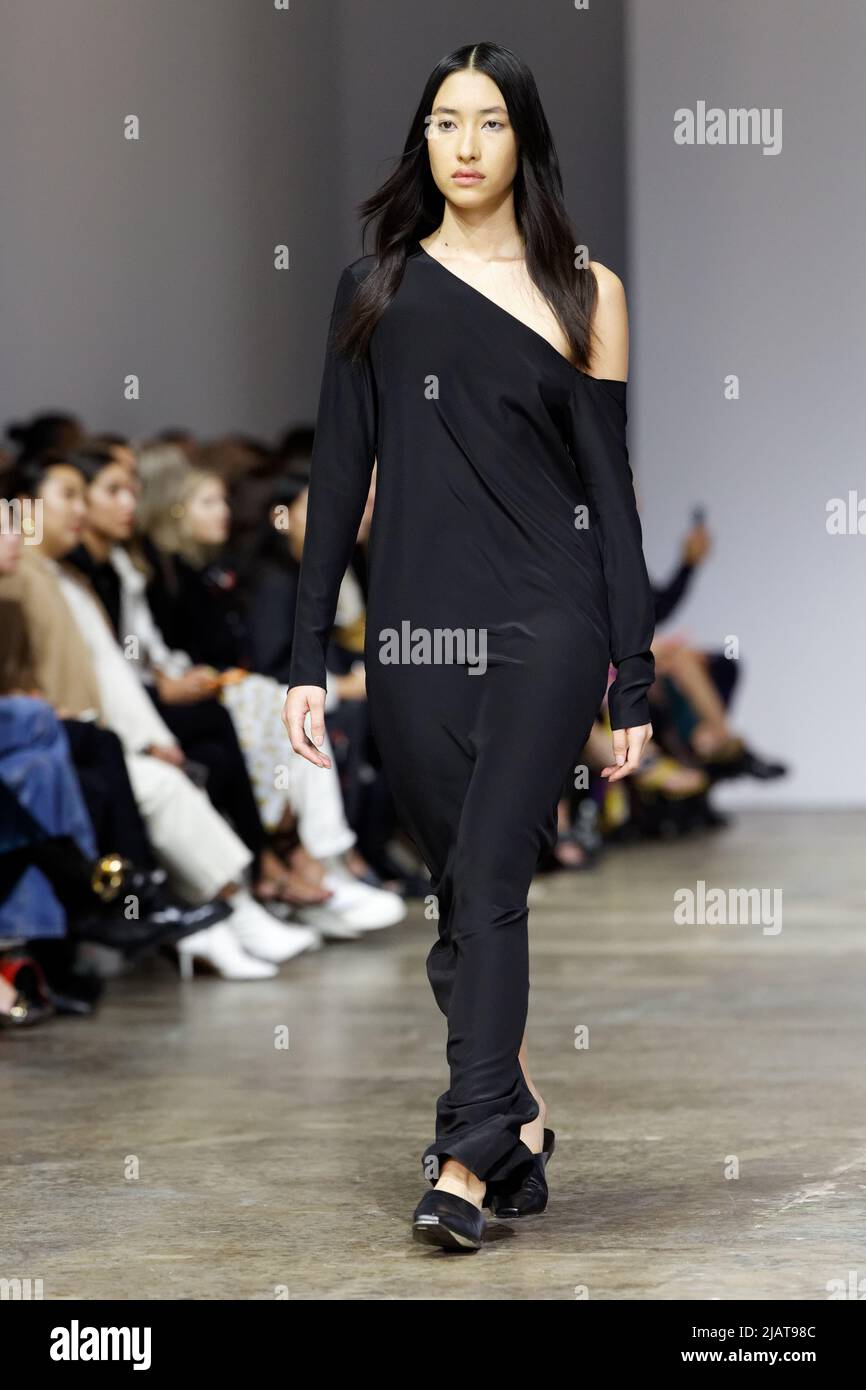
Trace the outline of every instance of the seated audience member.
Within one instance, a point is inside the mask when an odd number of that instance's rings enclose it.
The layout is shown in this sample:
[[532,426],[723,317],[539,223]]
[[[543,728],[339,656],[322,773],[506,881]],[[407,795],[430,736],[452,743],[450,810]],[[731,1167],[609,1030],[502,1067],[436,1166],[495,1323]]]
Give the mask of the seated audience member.
[[151,545],[147,553],[151,576],[146,592],[157,628],[169,649],[182,652],[190,664],[206,667],[220,682],[221,697],[230,712],[247,761],[264,826],[278,828],[289,806],[296,812],[299,838],[320,881],[333,895],[324,905],[296,909],[299,919],[317,926],[325,935],[379,928],[402,920],[407,909],[399,897],[361,880],[368,867],[356,854],[356,835],[346,819],[335,769],[320,769],[291,753],[281,718],[285,689],[273,679],[252,670],[241,609],[237,601],[237,574],[220,559],[230,523],[225,488],[221,480],[181,461],[155,468],[147,458],[141,461],[143,484],[138,520]]
[[255,537],[272,488],[282,471],[279,459],[264,442],[247,436],[230,434],[200,446],[192,461],[196,467],[221,478],[226,488],[230,514],[230,531],[227,541],[229,554],[242,554]]
[[[77,795],[83,802],[99,856],[115,865],[121,860],[124,892],[134,894],[138,908],[135,922],[122,918],[109,928],[91,922],[89,938],[113,945],[129,958],[139,954],[144,944],[156,944],[161,931],[167,940],[221,919],[227,913],[212,902],[207,909],[190,907],[168,889],[165,872],[157,866],[132,790],[121,744],[116,735],[88,718],[72,718],[63,707],[52,709],[38,688],[26,620],[20,605],[0,590],[0,719],[4,731],[2,743],[10,767],[14,757],[29,776],[28,751],[57,779],[67,761],[74,773]],[[19,567],[23,545],[22,534],[6,530],[0,533],[0,576],[15,576]],[[88,700],[89,694],[70,690],[72,701]],[[96,711],[83,709],[82,716]]]
[[82,576],[64,561],[81,540],[86,512],[85,479],[71,455],[53,451],[18,465],[15,496],[40,501],[41,535],[25,547],[17,575],[0,579],[0,597],[10,598],[21,606],[28,628],[37,684],[51,703],[79,716],[87,710],[113,729],[123,743],[129,777],[153,847],[178,891],[195,903],[222,896],[232,908],[227,920],[176,943],[181,966],[189,970],[194,959],[206,960],[228,978],[263,978],[274,974],[276,965],[316,943],[312,932],[277,922],[254,900],[242,882],[253,855],[183,771],[184,753],[149,699],[135,671],[119,648],[102,604]]
[[[112,445],[90,444],[76,450],[75,459],[87,479],[87,512],[82,542],[67,556],[97,592],[107,612],[117,641],[135,664],[160,715],[191,761],[207,769],[205,789],[218,810],[225,815],[253,854],[256,877],[254,893],[261,900],[273,899],[304,904],[325,899],[324,891],[292,881],[292,874],[269,844],[252,789],[246,765],[230,715],[213,693],[214,680],[204,671],[190,671],[174,677],[166,671],[149,672],[141,658],[139,629],[149,618],[149,610],[132,615],[123,613],[129,584],[135,584],[135,574],[120,576],[125,562],[128,567],[133,563],[121,546],[133,536],[138,486],[128,464],[125,448],[115,441]],[[135,601],[147,609],[141,580]],[[144,633],[145,640],[153,644],[153,633]]]
[[[675,756],[705,770],[711,781],[747,775],[764,781],[782,776],[788,771],[783,763],[767,760],[748,746],[743,738],[731,729],[728,712],[736,683],[742,672],[742,662],[729,659],[724,653],[700,651],[681,634],[657,634],[653,645],[657,678],[651,692],[652,721],[656,737]],[[684,539],[679,566],[666,586],[655,586],[657,628],[667,621],[686,596],[696,570],[710,552],[711,541],[706,527],[701,519],[694,524]]]
[[35,416],[29,423],[12,422],[7,425],[6,436],[16,447],[15,463],[51,448],[66,450],[76,447],[86,436],[85,428],[76,416],[59,411]]
[[[396,813],[372,734],[367,705],[364,669],[365,597],[353,567],[349,567],[340,587],[333,634],[327,651],[326,725],[338,768],[347,819],[358,836],[361,851],[385,880],[401,885],[404,892],[423,894],[429,885],[402,872],[391,860],[388,846],[395,834]],[[295,454],[292,471],[273,487],[268,510],[241,570],[244,621],[251,663],[256,670],[272,676],[284,690],[289,680],[298,582],[306,525],[309,467]],[[372,486],[358,536],[359,547],[367,540],[375,490]]]

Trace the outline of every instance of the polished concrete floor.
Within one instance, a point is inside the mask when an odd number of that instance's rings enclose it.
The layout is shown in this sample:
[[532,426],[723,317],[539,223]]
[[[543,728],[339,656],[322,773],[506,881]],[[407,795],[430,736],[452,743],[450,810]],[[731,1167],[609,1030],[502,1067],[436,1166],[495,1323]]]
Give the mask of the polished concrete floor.
[[[0,1035],[2,1277],[42,1278],[45,1299],[534,1299],[826,1299],[833,1282],[866,1277],[866,814],[852,814],[743,814],[732,830],[671,845],[611,851],[597,872],[538,879],[532,890],[530,1057],[557,1135],[548,1212],[527,1222],[490,1222],[481,1253],[452,1257],[411,1243],[408,1216],[424,1190],[419,1156],[431,1136],[435,1098],[445,1086],[444,1029],[423,971],[433,928],[417,905],[402,926],[308,954],[263,984],[232,984],[202,977],[183,987],[163,958],[112,984],[96,1019],[56,1020],[26,1035]],[[782,889],[781,931],[751,919],[733,925],[677,924],[674,894],[701,881],[709,887]]]

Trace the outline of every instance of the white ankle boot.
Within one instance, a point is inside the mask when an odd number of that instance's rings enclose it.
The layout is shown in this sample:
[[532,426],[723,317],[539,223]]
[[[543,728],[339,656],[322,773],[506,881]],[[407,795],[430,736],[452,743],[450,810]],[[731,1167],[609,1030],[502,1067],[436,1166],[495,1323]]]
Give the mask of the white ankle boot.
[[341,868],[328,872],[323,879],[323,887],[331,889],[334,895],[324,905],[332,912],[336,913],[350,927],[357,931],[374,930],[394,925],[404,919],[407,914],[407,908],[402,896],[388,890],[374,887],[361,881],[349,871]]
[[278,973],[276,966],[247,954],[229,929],[225,921],[211,927],[182,938],[175,943],[181,978],[185,980],[193,979],[195,960],[208,964],[222,978],[236,980],[257,980],[272,977]]
[[247,889],[239,889],[229,900],[233,910],[225,924],[244,951],[262,961],[280,964],[319,944],[320,938],[317,932],[307,927],[279,922],[251,897]]

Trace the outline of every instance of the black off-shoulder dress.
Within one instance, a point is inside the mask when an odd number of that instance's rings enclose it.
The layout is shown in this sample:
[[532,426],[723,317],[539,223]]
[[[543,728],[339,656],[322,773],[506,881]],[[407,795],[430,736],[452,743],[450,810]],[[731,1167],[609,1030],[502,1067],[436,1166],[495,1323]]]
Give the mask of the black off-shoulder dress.
[[449,1087],[437,1101],[435,1138],[422,1153],[423,1174],[435,1184],[438,1162],[450,1155],[491,1184],[508,1182],[530,1156],[519,1131],[539,1114],[517,1059],[528,1011],[528,890],[540,856],[556,839],[556,804],[602,704],[611,661],[618,671],[607,696],[613,729],[648,723],[654,613],[626,443],[626,383],[589,377],[572,366],[545,338],[439,262],[413,240],[400,287],[374,330],[368,359],[355,365],[333,350],[333,333],[358,284],[376,263],[365,255],[342,270],[333,307],[318,409],[289,684],[325,685],[325,652],[340,587],[366,501],[374,459],[378,462],[369,555],[365,651],[370,720],[398,811],[430,870],[438,933],[427,958],[428,979],[448,1025]]

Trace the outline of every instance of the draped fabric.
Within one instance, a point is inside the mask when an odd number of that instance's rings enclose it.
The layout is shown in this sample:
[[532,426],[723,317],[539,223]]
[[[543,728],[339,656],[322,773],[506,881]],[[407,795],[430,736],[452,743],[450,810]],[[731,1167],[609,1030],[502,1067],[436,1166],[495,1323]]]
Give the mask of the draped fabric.
[[353,550],[376,460],[376,496],[370,533],[365,649],[370,721],[396,807],[430,870],[437,934],[426,963],[435,1000],[448,1022],[449,1087],[437,1101],[435,1137],[422,1153],[423,1172],[435,1181],[437,1163],[448,1154],[490,1182],[504,1181],[531,1158],[520,1129],[539,1114],[517,1059],[528,1008],[528,890],[540,856],[556,839],[556,803],[603,703],[611,660],[618,670],[608,700],[614,729],[649,722],[646,692],[652,678],[653,600],[645,565],[626,442],[626,384],[591,378],[573,368],[548,340],[414,245],[397,292],[374,329],[367,358],[355,364],[336,353],[332,335],[374,258],[364,257],[342,270],[332,310],[319,399],[292,654],[291,685],[325,685],[325,659],[343,574]]

